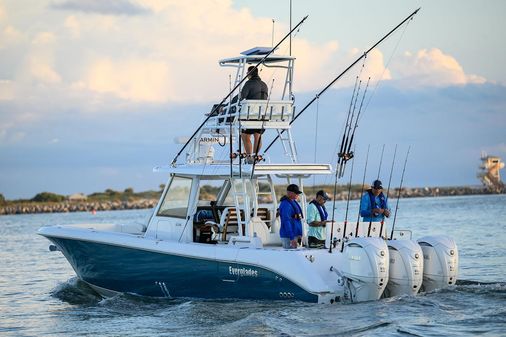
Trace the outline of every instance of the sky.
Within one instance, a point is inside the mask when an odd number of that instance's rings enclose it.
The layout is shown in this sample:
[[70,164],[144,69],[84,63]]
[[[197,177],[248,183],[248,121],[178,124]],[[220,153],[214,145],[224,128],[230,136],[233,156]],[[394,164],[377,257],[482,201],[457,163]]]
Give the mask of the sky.
[[[0,191],[7,199],[30,198],[43,191],[65,194],[98,192],[109,188],[121,190],[131,187],[136,191],[155,189],[168,178],[163,174],[151,172],[154,166],[169,163],[180,148],[173,139],[190,135],[213,105],[228,93],[230,68],[219,68],[218,59],[235,56],[253,46],[270,46],[289,31],[289,1],[243,0],[109,0],[42,0],[34,1],[0,0]],[[371,145],[365,182],[374,180],[380,170],[380,179],[388,180],[396,143],[398,147],[391,185],[398,186],[407,150],[411,146],[403,185],[412,187],[478,185],[477,172],[482,151],[506,158],[506,43],[506,25],[501,16],[506,10],[505,1],[409,1],[405,0],[373,1],[292,0],[293,25],[306,15],[310,15],[293,38],[292,54],[296,57],[294,89],[297,107],[302,107],[331,80],[387,32],[416,9],[422,7],[416,17],[367,57],[361,78],[372,77],[371,85],[356,137],[356,161],[352,181],[361,183],[365,168],[366,150]],[[303,114],[293,127],[300,161],[335,162],[335,146],[341,137],[359,66],[353,69]],[[283,155],[278,145],[268,155],[274,159]],[[276,51],[280,54],[289,53],[286,42]],[[271,86],[271,75],[266,71],[260,74]],[[330,177],[316,182],[332,183]]]

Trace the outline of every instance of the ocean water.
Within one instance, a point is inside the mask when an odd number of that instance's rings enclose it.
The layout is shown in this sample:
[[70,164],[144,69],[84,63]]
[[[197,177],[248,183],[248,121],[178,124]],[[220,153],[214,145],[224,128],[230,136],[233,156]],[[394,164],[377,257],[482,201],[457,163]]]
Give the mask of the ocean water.
[[[60,252],[48,252],[49,241],[35,234],[39,226],[69,223],[102,222],[119,222],[126,223],[145,222],[149,214],[149,210],[99,212],[95,215],[88,213],[51,214],[0,216],[0,336],[272,336],[432,336],[463,335],[506,336],[506,195],[473,196],[408,199],[401,199],[395,228],[412,230],[415,238],[430,234],[448,234],[457,240],[460,257],[459,283],[454,287],[415,296],[395,297],[368,303],[323,305],[278,301],[273,302],[236,300],[218,301],[191,299],[154,299],[125,294],[103,299],[76,278],[74,272]],[[336,219],[343,219],[345,203],[339,201],[336,208]],[[357,202],[350,204],[350,219],[356,218]]]

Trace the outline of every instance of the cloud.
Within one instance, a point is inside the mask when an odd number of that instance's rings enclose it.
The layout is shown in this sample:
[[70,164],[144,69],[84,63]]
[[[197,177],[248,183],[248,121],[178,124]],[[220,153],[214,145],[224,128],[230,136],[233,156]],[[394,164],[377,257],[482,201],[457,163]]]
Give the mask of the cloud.
[[[229,75],[236,76],[232,68],[219,68],[216,60],[238,55],[240,51],[256,46],[271,45],[272,19],[254,16],[249,9],[235,9],[230,0],[202,1],[197,7],[194,2],[169,0],[109,1],[84,1],[71,0],[49,3],[51,8],[90,12],[108,12],[120,13],[129,8],[141,8],[153,15],[93,15],[54,13],[56,19],[44,23],[38,32],[30,31],[17,32],[13,27],[9,31],[20,40],[25,39],[24,47],[6,49],[8,62],[0,66],[0,74],[6,73],[17,89],[10,97],[22,105],[31,100],[41,103],[53,96],[59,109],[69,109],[78,105],[81,112],[93,105],[93,109],[108,111],[106,104],[122,104],[130,102],[156,104],[189,102],[196,103],[218,100],[226,94],[229,87]],[[386,69],[383,53],[377,48],[369,53],[364,71],[365,78],[393,80],[415,86],[449,83],[479,83],[485,79],[465,74],[454,58],[437,50],[427,50],[405,55]],[[293,41],[293,53],[296,57],[294,87],[296,92],[317,90],[324,85],[361,54],[359,50],[341,51],[337,41],[315,43],[297,35]],[[284,78],[281,71],[275,73],[264,67],[261,76],[270,85],[276,76],[273,92],[281,91]],[[282,37],[289,27],[280,23],[276,26],[276,40]],[[335,86],[352,86],[356,71]],[[275,53],[288,54],[288,43],[284,43]],[[40,85],[51,85],[51,90],[41,90]],[[0,48],[7,39],[0,38]]]
[[91,67],[88,75],[87,84],[88,89],[94,91],[101,93],[110,93],[127,100],[135,101],[158,102],[163,102],[170,98],[171,89],[169,68],[165,63],[156,61],[149,61],[137,59],[124,61],[117,60],[113,62],[111,59],[103,59],[94,63]]
[[401,82],[402,86],[407,87],[433,86],[440,87],[452,85],[481,84],[486,82],[486,79],[480,76],[466,74],[461,66],[455,58],[450,55],[446,54],[441,50],[436,47],[431,49],[422,49],[415,53],[406,52],[399,58],[393,62],[391,68],[395,79]]
[[56,42],[56,35],[50,32],[39,32],[33,39],[31,43],[30,51],[27,53],[26,64],[29,76],[37,81],[54,84],[62,82],[62,77],[54,68],[54,50]]
[[131,16],[148,14],[149,12],[147,9],[131,1],[125,0],[109,0],[105,1],[101,0],[67,0],[67,1],[51,4],[50,8],[58,10],[77,11],[88,13],[94,13],[108,15],[124,15]]
[[73,14],[65,19],[64,26],[64,27],[68,29],[70,33],[73,38],[76,38],[80,36],[80,26],[79,22],[75,16]]
[[10,25],[6,25],[0,32],[0,49],[9,47],[17,43],[21,42],[23,38],[23,34]]
[[0,22],[4,21],[5,19],[6,21],[7,14],[5,9],[3,5],[2,4],[1,2],[0,4]]
[[0,101],[6,101],[13,100],[14,98],[14,87],[12,81],[8,80],[0,80]]

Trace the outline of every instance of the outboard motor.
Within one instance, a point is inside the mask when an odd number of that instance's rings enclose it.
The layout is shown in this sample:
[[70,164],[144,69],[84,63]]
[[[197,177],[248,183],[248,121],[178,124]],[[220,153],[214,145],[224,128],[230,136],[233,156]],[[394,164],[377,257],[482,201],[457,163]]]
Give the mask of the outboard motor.
[[389,251],[389,280],[384,294],[386,297],[404,295],[402,294],[414,295],[420,290],[423,279],[423,254],[422,249],[417,242],[410,240],[388,240],[387,243]]
[[353,302],[376,300],[380,298],[385,288],[388,281],[388,248],[385,242],[382,238],[351,238],[346,244],[343,252],[344,258],[343,268],[341,274],[345,283],[345,298]]
[[446,287],[450,285],[455,285],[458,273],[458,250],[455,241],[450,237],[440,235],[442,236],[427,236],[417,240],[422,249],[424,258],[423,283],[422,288],[425,291],[431,291],[435,289]]

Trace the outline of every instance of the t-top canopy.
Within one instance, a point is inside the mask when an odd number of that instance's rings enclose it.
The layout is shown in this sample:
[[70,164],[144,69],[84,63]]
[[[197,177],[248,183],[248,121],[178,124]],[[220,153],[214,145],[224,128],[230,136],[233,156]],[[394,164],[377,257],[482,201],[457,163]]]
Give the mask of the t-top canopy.
[[241,55],[265,55],[269,53],[272,49],[271,47],[255,47],[242,52],[241,51]]

